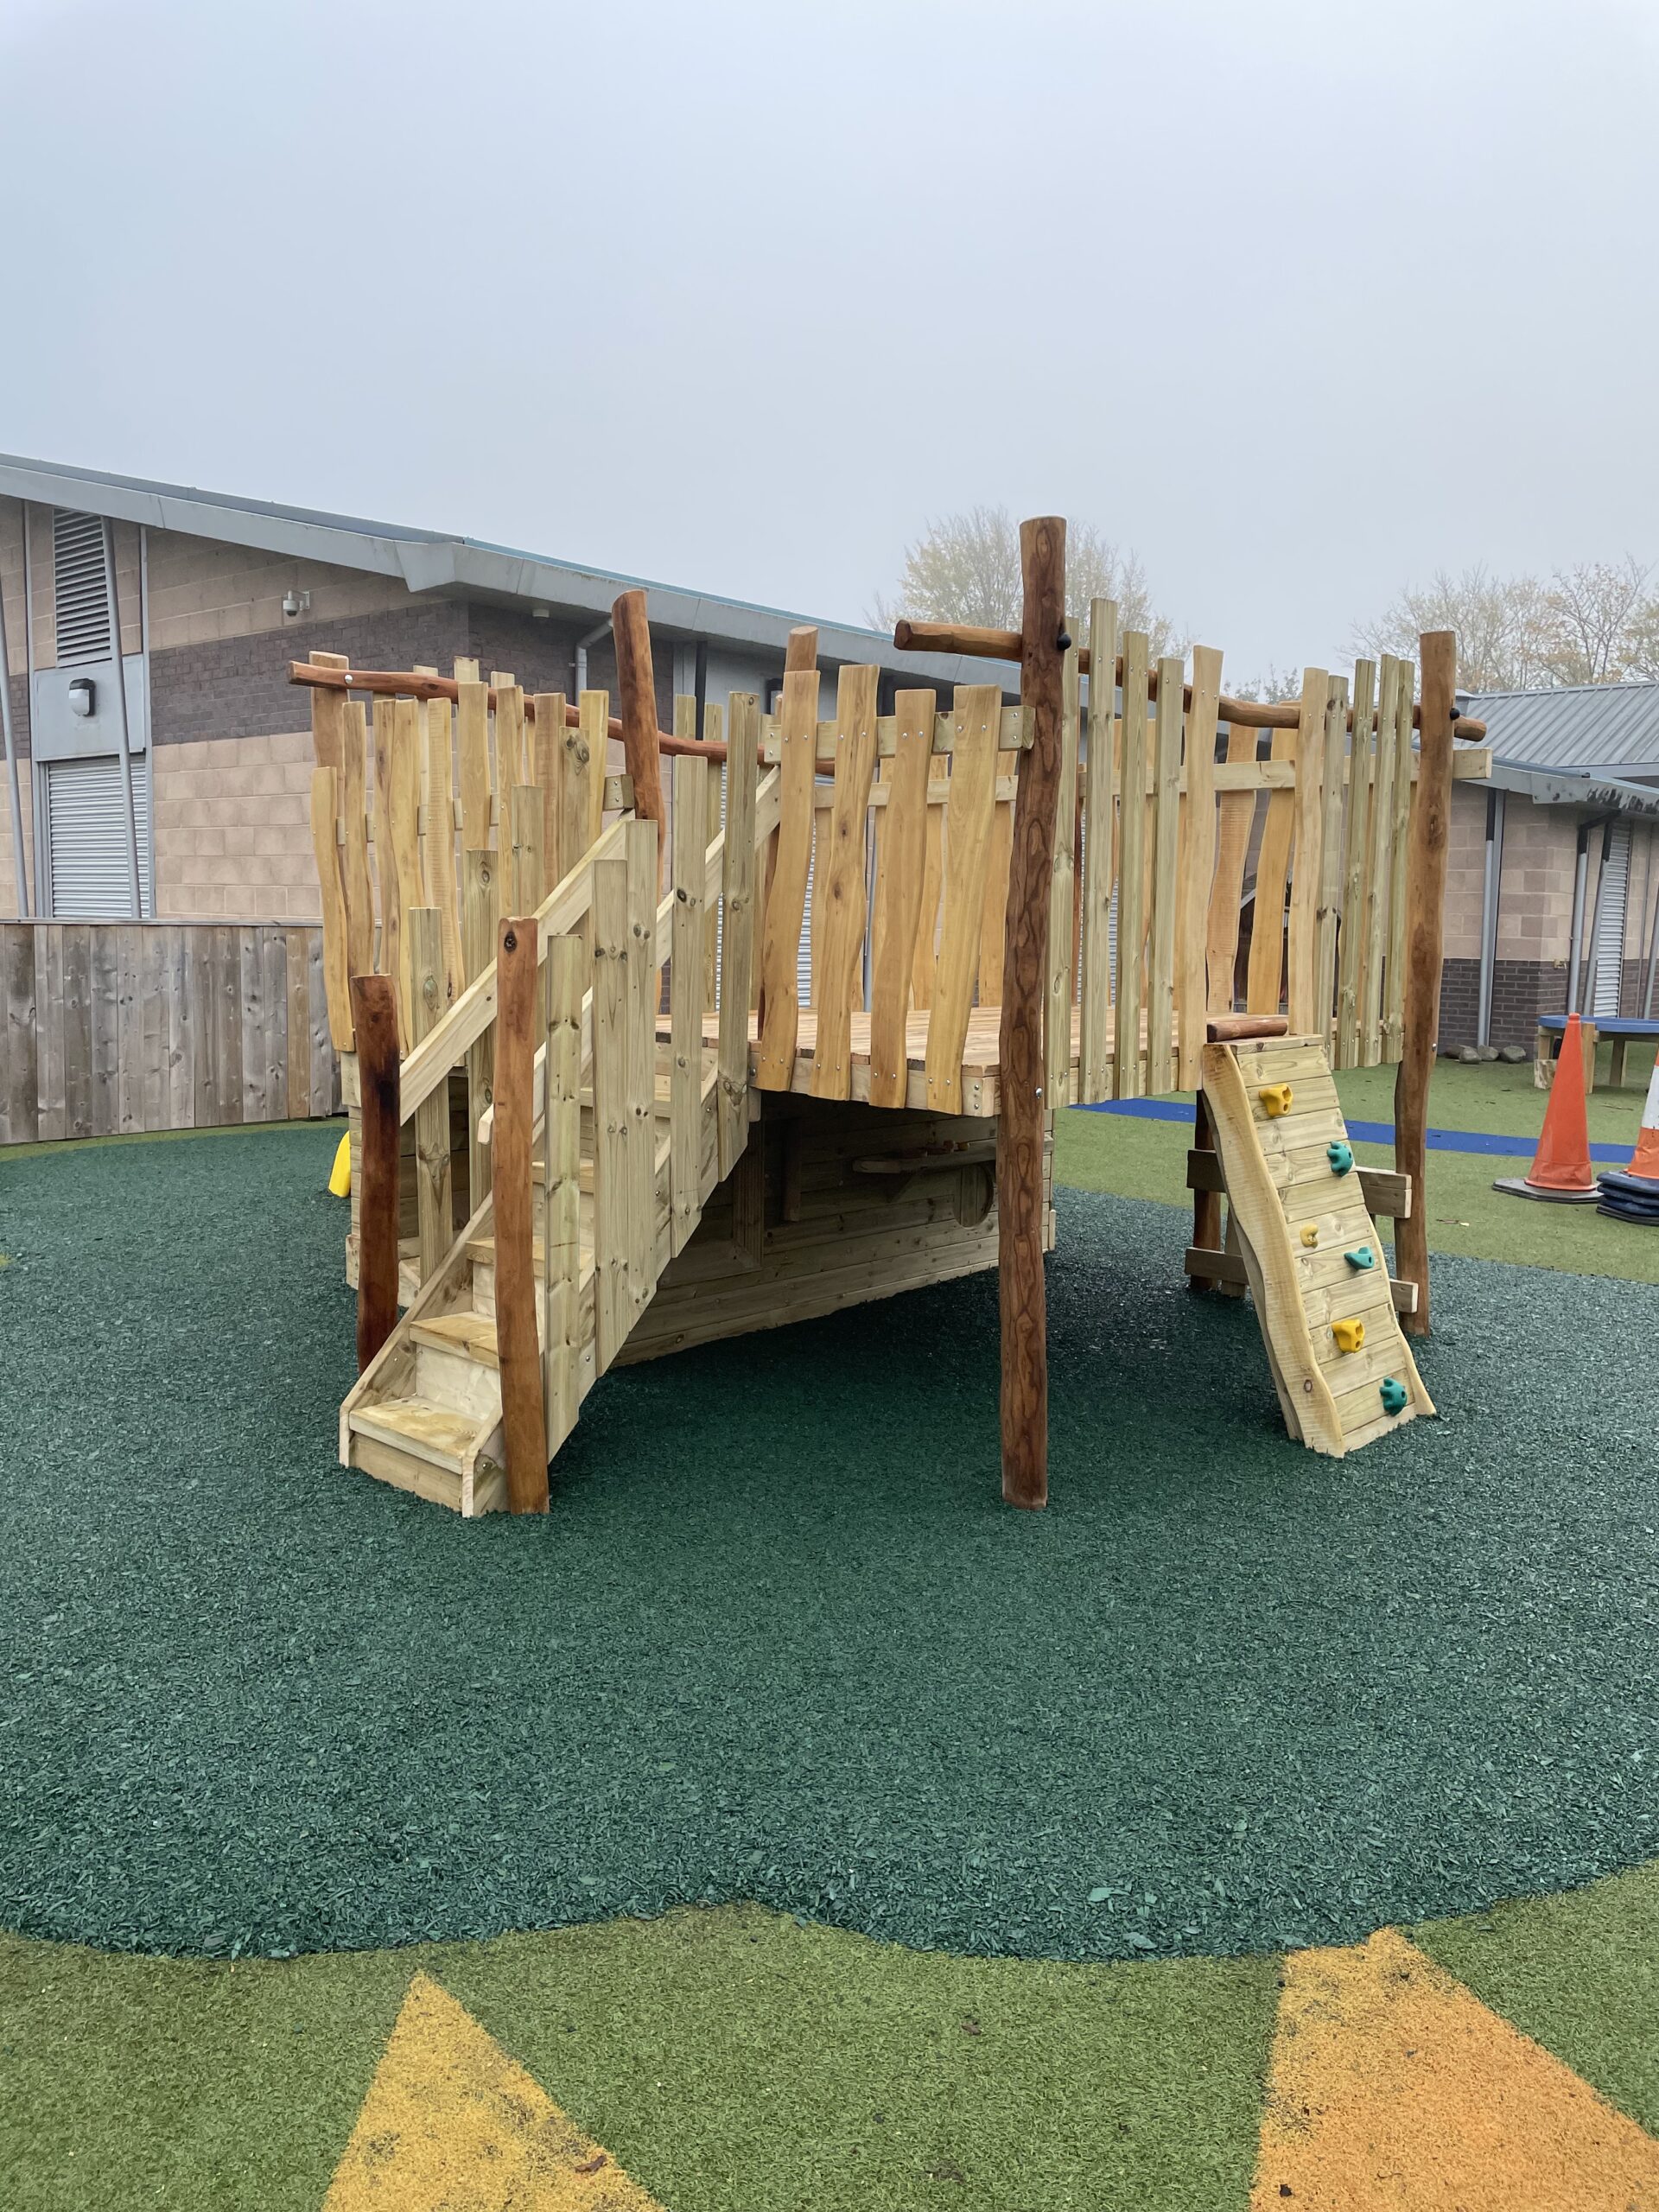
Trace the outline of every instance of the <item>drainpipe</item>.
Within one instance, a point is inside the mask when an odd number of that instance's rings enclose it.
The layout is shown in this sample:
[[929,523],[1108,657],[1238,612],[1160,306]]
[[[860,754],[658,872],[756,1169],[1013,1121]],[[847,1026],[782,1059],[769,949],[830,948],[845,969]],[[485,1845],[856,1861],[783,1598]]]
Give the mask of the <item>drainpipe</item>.
[[137,836],[134,784],[116,575],[112,520],[107,516],[103,518],[102,535],[105,591],[112,639],[120,752],[122,767],[130,911],[133,919],[142,918],[141,884]]
[[[0,721],[9,786],[15,870],[20,917],[30,918],[30,902],[24,851],[19,769],[16,747],[10,689],[10,676],[5,631],[3,604],[0,599]],[[27,512],[23,511],[25,534],[27,531]]]
[[588,656],[589,648],[611,634],[612,624],[610,619],[607,619],[579,639],[575,647],[575,685],[577,700],[588,688]]
[[1587,868],[1587,846],[1590,822],[1582,820],[1577,829],[1574,888],[1570,938],[1567,1008],[1567,1014],[1579,1011],[1580,964],[1581,952]]
[[1486,795],[1487,804],[1477,1042],[1482,1047],[1490,1046],[1502,859],[1504,793],[1490,789]]
[[[1651,931],[1643,997],[1643,1019],[1653,1019],[1656,975],[1659,969],[1659,899],[1656,899],[1654,918]],[[1650,876],[1659,870],[1659,837],[1650,837],[1649,867]]]

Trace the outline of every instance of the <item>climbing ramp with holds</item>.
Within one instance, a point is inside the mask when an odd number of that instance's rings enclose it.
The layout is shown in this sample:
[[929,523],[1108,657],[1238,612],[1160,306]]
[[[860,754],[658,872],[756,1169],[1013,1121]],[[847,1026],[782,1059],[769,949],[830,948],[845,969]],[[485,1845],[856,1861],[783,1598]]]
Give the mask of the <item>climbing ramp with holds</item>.
[[1366,1178],[1356,1164],[1324,1045],[1319,1038],[1281,1035],[1214,1039],[1203,1050],[1203,1096],[1230,1207],[1230,1237],[1255,1301],[1287,1427],[1312,1449],[1338,1458],[1421,1414],[1434,1413],[1400,1327],[1395,1301],[1409,1299],[1409,1287],[1391,1282],[1366,1192]]

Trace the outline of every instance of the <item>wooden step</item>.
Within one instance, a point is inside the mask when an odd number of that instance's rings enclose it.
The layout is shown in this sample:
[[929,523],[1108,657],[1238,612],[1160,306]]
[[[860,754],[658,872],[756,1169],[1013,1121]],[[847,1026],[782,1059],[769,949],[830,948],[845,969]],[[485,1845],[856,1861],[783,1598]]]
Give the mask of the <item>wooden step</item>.
[[392,1398],[352,1409],[349,1418],[352,1431],[396,1446],[445,1470],[459,1474],[478,1440],[480,1425],[478,1417],[458,1413],[420,1397]]
[[[425,1320],[416,1320],[410,1325],[410,1338],[416,1344],[470,1358],[480,1365],[499,1370],[496,1319],[493,1312],[470,1310]],[[536,1310],[538,1339],[544,1338],[544,1303],[537,1300]]]

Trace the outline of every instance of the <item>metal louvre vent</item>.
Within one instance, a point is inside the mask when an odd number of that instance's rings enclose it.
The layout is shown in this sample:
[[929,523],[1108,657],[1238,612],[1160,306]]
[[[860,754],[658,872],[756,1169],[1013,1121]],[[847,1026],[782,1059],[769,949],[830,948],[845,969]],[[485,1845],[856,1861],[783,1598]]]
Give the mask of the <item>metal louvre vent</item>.
[[67,510],[54,510],[54,569],[57,664],[60,666],[83,665],[112,659],[113,652],[104,561],[102,518]]
[[[44,763],[51,910],[55,918],[125,918],[131,917],[123,783],[119,758],[109,755]],[[150,858],[150,763],[148,753],[132,757],[134,801],[143,915],[154,915]]]
[[1611,1019],[1619,1014],[1628,901],[1630,851],[1630,830],[1629,821],[1620,821],[1611,826],[1592,927],[1591,1014]]

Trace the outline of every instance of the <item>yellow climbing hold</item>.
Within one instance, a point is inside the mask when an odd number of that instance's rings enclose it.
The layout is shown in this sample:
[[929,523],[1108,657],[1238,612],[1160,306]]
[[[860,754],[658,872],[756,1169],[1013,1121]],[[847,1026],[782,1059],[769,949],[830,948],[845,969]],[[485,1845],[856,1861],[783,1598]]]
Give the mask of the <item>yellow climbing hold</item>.
[[1344,1353],[1358,1352],[1364,1342],[1365,1325],[1362,1319],[1342,1319],[1334,1320],[1331,1324],[1333,1337],[1338,1350]]
[[327,1185],[330,1194],[340,1198],[349,1197],[351,1190],[351,1142],[349,1131],[341,1136],[335,1154]]
[[416,1974],[322,2207],[322,2212],[663,2212],[658,2201],[628,2177],[604,2149],[584,2134],[454,1999],[426,1975]]
[[1504,2021],[1395,1930],[1385,1929],[1355,1948],[1305,1950],[1288,1956],[1261,2130],[1251,2212],[1454,2212],[1629,2211],[1659,2202],[1659,2144],[1558,2059]]
[[1318,1248],[1319,1234],[1318,1224],[1311,1223],[1301,1226],[1300,1232],[1300,1242],[1303,1246],[1309,1249]]
[[1293,1101],[1293,1090],[1289,1083],[1264,1086],[1258,1091],[1266,1116],[1269,1118],[1279,1118],[1290,1111]]

